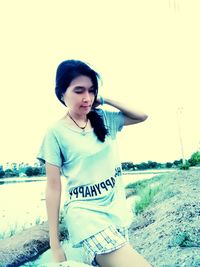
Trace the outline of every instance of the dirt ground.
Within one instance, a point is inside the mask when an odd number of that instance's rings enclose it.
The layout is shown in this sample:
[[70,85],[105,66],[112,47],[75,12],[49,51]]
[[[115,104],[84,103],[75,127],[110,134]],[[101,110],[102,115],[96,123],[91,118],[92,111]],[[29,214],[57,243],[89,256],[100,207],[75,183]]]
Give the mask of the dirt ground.
[[130,239],[131,243],[135,249],[145,256],[146,259],[151,263],[153,267],[196,267],[200,266],[200,169],[185,171],[179,171],[165,175],[165,181],[161,190],[155,197],[153,202],[143,213],[136,217],[130,228]]

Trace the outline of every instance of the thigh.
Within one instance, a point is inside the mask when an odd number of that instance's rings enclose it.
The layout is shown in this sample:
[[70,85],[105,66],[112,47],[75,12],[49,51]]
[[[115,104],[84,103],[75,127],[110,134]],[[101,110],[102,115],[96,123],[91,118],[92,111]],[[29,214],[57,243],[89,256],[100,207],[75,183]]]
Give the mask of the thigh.
[[100,267],[151,267],[151,265],[135,250],[128,244],[125,244],[124,246],[110,253],[98,255],[96,256],[96,260]]
[[98,264],[96,261],[96,256],[98,255],[107,254],[118,249],[128,243],[128,230],[124,228],[117,229],[115,226],[111,225],[109,227],[104,229],[98,233],[86,239],[82,242],[83,249],[85,253],[85,262],[92,265],[93,266],[98,266]]

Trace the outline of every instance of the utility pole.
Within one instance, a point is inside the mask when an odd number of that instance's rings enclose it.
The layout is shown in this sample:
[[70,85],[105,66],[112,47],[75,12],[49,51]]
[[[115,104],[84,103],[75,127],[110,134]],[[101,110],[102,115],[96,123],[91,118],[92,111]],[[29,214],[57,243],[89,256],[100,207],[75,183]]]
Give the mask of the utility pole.
[[185,160],[184,153],[183,142],[182,135],[181,122],[181,118],[183,110],[183,107],[178,107],[177,112],[177,121],[178,127],[179,137],[181,149],[182,159],[183,166],[184,165],[186,161]]
[[179,0],[168,0],[168,4],[170,9],[171,9],[176,13],[180,11],[180,5]]

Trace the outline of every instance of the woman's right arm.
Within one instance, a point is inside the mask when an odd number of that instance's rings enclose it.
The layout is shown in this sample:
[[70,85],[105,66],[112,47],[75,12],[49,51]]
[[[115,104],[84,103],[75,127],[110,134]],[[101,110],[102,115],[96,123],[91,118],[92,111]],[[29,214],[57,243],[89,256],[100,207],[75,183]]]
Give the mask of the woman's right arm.
[[50,164],[46,162],[45,166],[46,170],[47,181],[46,190],[46,203],[47,213],[49,228],[50,246],[53,254],[54,260],[57,262],[61,262],[66,260],[66,258],[63,250],[60,244],[59,237],[59,214],[60,210],[61,190],[61,183],[60,170],[57,166]]

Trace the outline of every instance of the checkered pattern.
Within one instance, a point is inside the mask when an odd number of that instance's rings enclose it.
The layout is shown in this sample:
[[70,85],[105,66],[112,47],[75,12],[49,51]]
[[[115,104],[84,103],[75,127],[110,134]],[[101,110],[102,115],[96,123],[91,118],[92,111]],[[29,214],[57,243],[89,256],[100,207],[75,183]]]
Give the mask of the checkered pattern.
[[90,237],[83,241],[83,246],[86,256],[86,258],[87,264],[91,264],[93,266],[98,266],[97,262],[96,262],[95,258],[97,254],[101,254],[108,253],[120,248],[121,247],[129,241],[128,234],[128,229],[126,228],[122,228],[118,229],[112,225],[100,232]]

